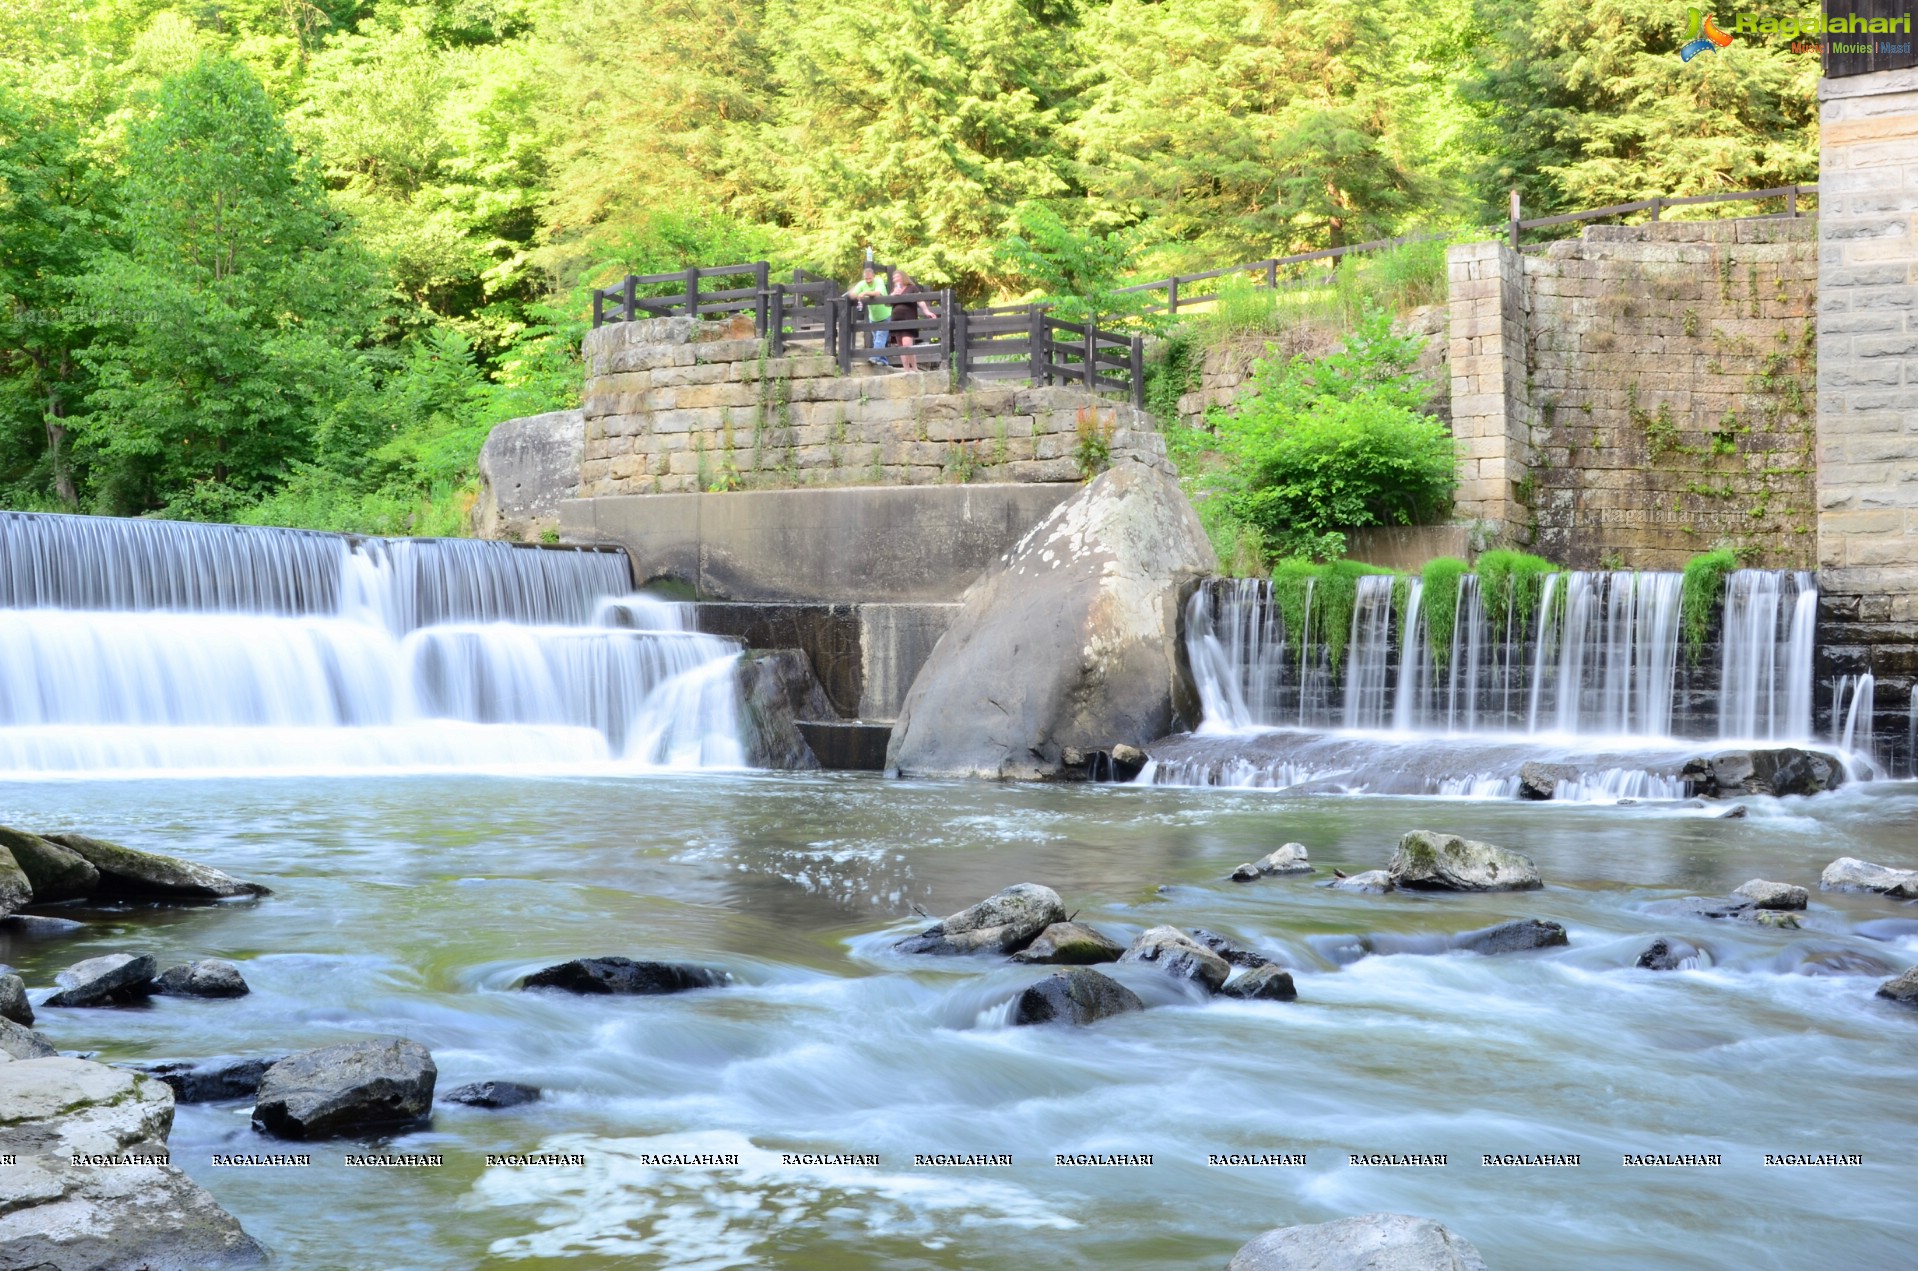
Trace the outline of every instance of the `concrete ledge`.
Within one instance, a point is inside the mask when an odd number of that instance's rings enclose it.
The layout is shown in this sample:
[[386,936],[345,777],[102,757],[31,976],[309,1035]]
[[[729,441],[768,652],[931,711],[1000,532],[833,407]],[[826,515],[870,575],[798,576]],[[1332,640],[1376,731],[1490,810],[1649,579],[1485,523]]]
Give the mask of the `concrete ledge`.
[[630,552],[640,584],[668,579],[691,586],[700,599],[750,601],[955,602],[978,575],[1060,502],[1081,488],[1076,482],[884,487],[615,496],[569,500],[559,505],[562,542],[616,544]]
[[1417,570],[1430,561],[1440,557],[1453,557],[1469,560],[1477,554],[1471,550],[1471,527],[1464,525],[1370,527],[1347,531],[1347,558],[1363,563],[1400,570]]
[[704,601],[696,604],[697,626],[706,633],[737,638],[753,648],[797,648],[806,654],[834,709],[843,717],[870,721],[895,719],[911,682],[961,607],[955,603],[905,603],[877,602],[856,604]]
[[825,770],[882,771],[892,728],[887,724],[847,722],[798,721],[797,727]]

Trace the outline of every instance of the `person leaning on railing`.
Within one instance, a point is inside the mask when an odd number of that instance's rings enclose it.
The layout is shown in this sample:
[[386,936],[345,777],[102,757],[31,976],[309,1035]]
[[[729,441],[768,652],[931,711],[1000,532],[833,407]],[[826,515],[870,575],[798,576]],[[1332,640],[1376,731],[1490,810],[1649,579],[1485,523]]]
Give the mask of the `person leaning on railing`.
[[[894,321],[913,321],[921,318],[936,320],[939,316],[934,306],[926,300],[897,302],[891,308]],[[901,368],[908,371],[915,371],[919,369],[916,355],[909,351],[917,341],[914,329],[900,329],[899,342],[902,351]],[[904,269],[895,269],[893,276],[892,296],[911,295],[920,288]]]
[[[847,290],[847,297],[863,306],[868,321],[882,323],[890,320],[892,309],[891,305],[874,303],[866,297],[888,295],[885,283],[877,277],[873,263],[868,260],[864,265],[861,279]],[[870,332],[872,349],[879,350],[887,346],[890,333],[882,329]],[[870,360],[874,365],[885,366],[891,365],[884,357],[874,356]]]

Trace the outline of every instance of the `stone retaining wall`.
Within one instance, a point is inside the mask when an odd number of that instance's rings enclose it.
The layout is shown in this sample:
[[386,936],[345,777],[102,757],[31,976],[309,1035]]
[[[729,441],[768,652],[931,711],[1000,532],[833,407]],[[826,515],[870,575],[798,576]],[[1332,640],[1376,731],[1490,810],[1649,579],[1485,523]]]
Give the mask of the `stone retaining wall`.
[[770,358],[746,320],[726,323],[670,318],[602,326],[585,339],[584,446],[578,497],[824,487],[1081,481],[1111,458],[1130,456],[1169,471],[1163,439],[1143,412],[1076,387],[981,386],[953,392],[946,372],[889,372],[860,361],[843,376],[830,359],[813,353]]

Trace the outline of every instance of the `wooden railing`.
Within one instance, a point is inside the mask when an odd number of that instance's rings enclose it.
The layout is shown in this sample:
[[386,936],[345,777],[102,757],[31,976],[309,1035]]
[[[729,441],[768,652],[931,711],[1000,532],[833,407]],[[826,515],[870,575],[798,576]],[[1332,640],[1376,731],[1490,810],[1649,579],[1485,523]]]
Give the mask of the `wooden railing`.
[[[755,312],[756,324],[764,325],[763,300],[768,286],[769,264],[762,262],[705,268],[691,267],[676,273],[640,276],[627,275],[617,287],[593,291],[593,324],[595,328],[606,323],[685,314],[702,317],[720,317],[749,310]],[[749,287],[701,291],[701,280],[750,276],[754,283]],[[675,293],[661,295],[639,295],[640,288],[657,289],[666,284],[679,284]]]
[[1665,210],[1677,207],[1725,202],[1783,199],[1784,209],[1779,213],[1761,214],[1758,218],[1796,218],[1799,214],[1799,198],[1804,195],[1817,197],[1817,185],[1791,185],[1754,191],[1675,197],[1664,197],[1642,200],[1553,216],[1523,219],[1521,200],[1516,190],[1511,195],[1508,229],[1511,246],[1520,250],[1522,234],[1525,230],[1565,225],[1644,211],[1649,213],[1649,220],[1658,221]]
[[[1164,290],[1167,298],[1142,305],[1140,312],[1175,315],[1183,308],[1189,308],[1219,300],[1218,290],[1193,295],[1190,285],[1238,275],[1252,275],[1255,287],[1263,289],[1287,289],[1326,285],[1335,275],[1337,262],[1346,256],[1387,250],[1412,243],[1444,240],[1449,234],[1416,233],[1397,237],[1267,259],[1120,288],[1116,294],[1141,294]],[[1297,275],[1287,271],[1324,261],[1328,267],[1313,274]]]

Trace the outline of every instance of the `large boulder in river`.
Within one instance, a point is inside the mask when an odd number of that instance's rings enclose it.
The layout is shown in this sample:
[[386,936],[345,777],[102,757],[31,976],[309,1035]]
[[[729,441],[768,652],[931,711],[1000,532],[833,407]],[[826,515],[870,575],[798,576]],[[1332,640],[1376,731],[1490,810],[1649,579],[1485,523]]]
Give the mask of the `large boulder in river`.
[[661,995],[722,986],[728,982],[727,973],[698,965],[635,960],[617,956],[575,959],[527,975],[520,985],[521,989],[554,988],[585,995]]
[[1117,961],[1125,951],[1125,947],[1089,926],[1074,922],[1060,922],[1049,925],[1023,949],[1012,955],[1013,960],[1026,963],[1065,965],[1091,965]]
[[1485,955],[1494,955],[1545,948],[1567,946],[1569,942],[1565,928],[1556,922],[1534,919],[1513,921],[1463,933],[1454,938],[1454,947],[1460,950]]
[[0,848],[4,848],[28,879],[35,903],[40,904],[85,897],[93,893],[101,879],[98,870],[86,859],[65,846],[31,833],[0,826]]
[[100,876],[98,891],[101,896],[149,899],[205,900],[269,894],[269,888],[239,880],[217,869],[163,854],[140,851],[80,834],[56,833],[43,836],[81,856],[97,870]]
[[1198,722],[1198,704],[1183,668],[1178,621],[1182,600],[1201,577],[1218,571],[1214,551],[1175,478],[1142,463],[1123,460],[1053,510],[965,594],[963,608],[914,679],[887,746],[886,767],[903,775],[960,775],[1025,780],[1057,777],[1065,773],[1064,751],[1109,751],[1119,743],[1137,746]]
[[1529,761],[1521,764],[1518,775],[1518,797],[1523,800],[1546,801],[1555,799],[1558,785],[1577,781],[1579,777],[1578,769],[1570,765]]
[[157,994],[209,998],[229,998],[247,995],[250,990],[237,966],[225,960],[206,959],[197,962],[169,967],[155,979],[153,991]]
[[941,920],[920,934],[896,942],[895,949],[902,953],[957,955],[985,952],[1012,953],[1024,948],[1051,925],[1068,920],[1061,898],[1052,889],[1036,884],[1020,882]]
[[9,851],[0,846],[0,918],[4,918],[32,902],[32,887],[29,879]]
[[1375,1213],[1321,1224],[1286,1227],[1268,1231],[1241,1247],[1228,1265],[1227,1271],[1488,1271],[1476,1247],[1432,1220],[1407,1215]]
[[261,1081],[251,1122],[256,1130],[285,1139],[319,1139],[370,1133],[383,1133],[419,1125],[429,1116],[438,1069],[426,1048],[405,1038],[388,1038],[341,1044],[292,1055],[268,1068]]
[[1751,901],[1757,908],[1767,910],[1792,911],[1804,910],[1808,907],[1809,895],[1808,890],[1801,886],[1753,878],[1732,891],[1732,897]]
[[1193,981],[1213,993],[1219,992],[1230,974],[1230,966],[1222,956],[1170,925],[1146,929],[1119,960],[1123,963],[1137,963],[1153,966],[1177,978]]
[[491,429],[476,461],[481,487],[470,514],[475,537],[534,543],[559,529],[559,504],[577,493],[586,434],[583,412],[574,409],[506,420]]
[[56,982],[62,989],[46,1000],[45,1005],[55,1007],[89,1007],[124,1004],[141,1000],[151,995],[157,966],[151,955],[108,954],[84,960],[58,973]]
[[31,1026],[34,1021],[34,1012],[26,995],[25,982],[16,974],[0,974],[0,1018],[25,1026]]
[[1918,966],[1905,971],[1900,975],[1881,984],[1874,995],[1911,1007],[1918,1007]]
[[1543,883],[1535,863],[1521,854],[1495,845],[1431,831],[1412,831],[1403,837],[1388,870],[1395,885],[1401,888],[1483,892],[1538,889]]
[[1308,874],[1313,872],[1313,867],[1309,862],[1307,849],[1301,844],[1290,841],[1257,861],[1241,865],[1234,870],[1231,876],[1234,881],[1251,881],[1261,877],[1290,874]]
[[1904,899],[1918,898],[1918,870],[1898,869],[1847,857],[1833,861],[1822,873],[1820,883],[1821,890],[1874,892]]
[[1015,1025],[1032,1025],[1059,1022],[1077,1025],[1086,1025],[1118,1014],[1145,1009],[1143,1001],[1128,988],[1102,973],[1085,968],[1074,968],[1055,973],[1024,991],[1015,1003],[1012,1021]]
[[1846,782],[1844,763],[1834,756],[1790,747],[1772,749],[1728,751],[1690,759],[1679,773],[1694,795],[1717,798],[1739,795],[1810,795],[1835,789]]
[[207,1192],[172,1165],[144,1162],[166,1157],[175,1101],[165,1086],[144,1076],[79,1059],[51,1057],[0,1065],[0,1152],[17,1158],[0,1170],[0,1266],[70,1271],[216,1271],[265,1266],[265,1252]]
[[57,1054],[57,1049],[41,1034],[12,1020],[0,1019],[0,1063],[48,1057]]

